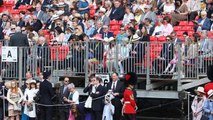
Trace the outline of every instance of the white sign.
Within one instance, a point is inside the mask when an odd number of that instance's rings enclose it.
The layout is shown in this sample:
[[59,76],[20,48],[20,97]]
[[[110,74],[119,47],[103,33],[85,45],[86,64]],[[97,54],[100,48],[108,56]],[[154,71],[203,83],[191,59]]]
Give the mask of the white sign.
[[100,77],[102,80],[102,81],[104,84],[105,85],[110,82],[110,76],[105,74],[96,74],[96,77]]
[[2,62],[17,62],[17,47],[11,47],[3,46],[2,49]]

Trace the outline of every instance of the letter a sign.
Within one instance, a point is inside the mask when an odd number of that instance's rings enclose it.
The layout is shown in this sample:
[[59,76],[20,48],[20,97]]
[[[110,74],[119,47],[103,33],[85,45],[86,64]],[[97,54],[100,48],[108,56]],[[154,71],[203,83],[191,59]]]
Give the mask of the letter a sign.
[[4,46],[6,47],[2,47],[2,62],[17,62],[17,47],[10,47]]

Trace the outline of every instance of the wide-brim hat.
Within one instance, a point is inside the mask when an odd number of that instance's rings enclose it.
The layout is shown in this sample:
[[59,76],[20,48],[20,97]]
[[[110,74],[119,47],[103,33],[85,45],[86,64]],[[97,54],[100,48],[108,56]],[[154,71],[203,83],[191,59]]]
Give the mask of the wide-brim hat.
[[203,87],[198,87],[195,91],[195,92],[199,92],[205,94],[204,89]]
[[208,66],[207,72],[207,76],[209,80],[213,81],[213,65],[209,65],[211,66]]
[[135,72],[130,72],[125,75],[125,79],[124,82],[125,86],[131,85],[135,85],[137,82],[137,76]]
[[32,80],[31,79],[30,84],[36,84],[36,80]]
[[57,7],[60,8],[65,7],[65,3],[61,2],[57,4]]
[[116,39],[113,38],[115,37],[112,37],[108,38],[104,38],[105,43],[106,42],[110,42]]
[[99,9],[99,12],[101,12],[105,13],[106,11],[106,9],[102,7]]
[[134,34],[132,40],[130,41],[134,42],[139,40],[141,38],[136,34]]
[[210,98],[213,94],[213,89],[211,89],[206,93],[208,94],[208,98]]
[[54,14],[51,19],[53,21],[59,19],[59,16],[55,14]]

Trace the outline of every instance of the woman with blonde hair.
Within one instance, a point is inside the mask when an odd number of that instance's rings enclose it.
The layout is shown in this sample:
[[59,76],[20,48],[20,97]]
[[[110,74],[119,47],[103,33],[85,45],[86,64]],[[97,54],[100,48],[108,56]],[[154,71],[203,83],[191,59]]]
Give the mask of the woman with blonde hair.
[[108,18],[111,13],[112,9],[112,2],[108,0],[109,1],[105,1],[104,7],[106,8],[106,12],[105,14]]
[[135,11],[135,19],[138,25],[139,23],[140,25],[140,20],[143,12],[140,8],[137,8]]
[[10,120],[14,120],[14,119],[18,120],[20,119],[21,111],[21,107],[20,103],[22,102],[23,94],[20,88],[18,87],[16,79],[15,81],[14,79],[11,83],[11,88],[9,88],[7,95],[7,99],[9,103],[8,110],[9,111],[8,114]]

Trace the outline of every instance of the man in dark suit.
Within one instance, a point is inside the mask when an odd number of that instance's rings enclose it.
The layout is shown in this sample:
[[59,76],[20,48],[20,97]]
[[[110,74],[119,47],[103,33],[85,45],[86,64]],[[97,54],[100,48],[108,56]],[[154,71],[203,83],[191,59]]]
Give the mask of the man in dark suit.
[[2,27],[4,29],[6,25],[6,24],[9,20],[9,16],[6,14],[2,14],[2,16],[0,22],[0,27]]
[[[103,87],[100,83],[102,82],[102,79],[98,77],[97,76],[94,82],[95,87],[95,91],[90,94],[90,96],[94,99],[96,100],[93,100],[92,103],[92,118],[93,116],[92,120],[100,120],[102,119],[103,105],[103,98],[100,98],[99,97],[103,96],[104,94],[105,96],[105,90],[104,85]],[[98,100],[97,98],[98,98],[99,98]]]
[[172,43],[172,41],[171,37],[167,37],[166,40],[167,38],[167,43],[165,43],[164,42],[163,47],[161,51],[160,56],[156,57],[158,58],[154,60],[153,65],[154,63],[154,68],[156,72],[157,73],[159,74],[163,72],[170,61],[173,59],[174,55],[174,43]]
[[[68,98],[69,94],[69,89],[68,91],[67,87],[69,83],[69,78],[67,77],[65,77],[63,83],[64,84],[60,87],[59,96],[59,104],[69,104],[64,101],[64,97]],[[60,115],[60,120],[68,120],[69,114],[69,106],[62,106],[64,107],[60,107],[59,111]]]
[[38,32],[42,27],[43,26],[41,21],[35,16],[33,16],[33,22],[32,27],[34,31]]
[[123,7],[121,7],[121,2],[117,0],[114,2],[114,8],[113,6],[112,11],[109,17],[110,17],[111,20],[118,20],[119,21],[123,19],[125,12],[123,11],[125,11]]
[[19,15],[15,15],[14,18],[14,22],[16,26],[23,27],[25,26],[25,22],[21,20]]
[[29,44],[28,39],[26,34],[21,33],[21,28],[20,27],[16,27],[15,31],[16,29],[16,33],[12,36],[10,37],[10,41],[9,46],[14,46],[25,47],[29,46]]
[[112,32],[109,32],[109,30],[108,26],[105,25],[103,26],[102,39],[106,38],[109,39],[109,38],[114,36]]
[[[53,88],[52,90],[52,85],[49,81],[50,73],[51,75],[50,71],[44,71],[43,73],[44,81],[40,83],[39,93],[40,95],[40,104],[48,105],[52,105],[53,103],[52,104],[52,99],[54,95]],[[52,120],[52,110],[53,108],[51,107],[41,106],[40,111],[41,109],[41,115],[39,120]]]
[[[5,86],[5,82],[0,82],[0,120],[4,120],[4,112],[5,112],[5,116],[7,116],[6,112],[7,110],[8,111],[7,107],[8,109],[8,101],[6,100],[7,92],[7,88]],[[5,111],[3,111],[3,107],[5,110]],[[3,85],[4,87],[4,92],[3,89]],[[4,102],[3,100],[4,98]],[[5,105],[4,103],[5,101]]]
[[112,102],[112,103],[115,107],[115,112],[113,116],[113,120],[120,120],[121,118],[121,114],[122,106],[121,99],[123,98],[123,94],[125,89],[123,82],[120,81],[118,77],[118,74],[117,73],[113,73],[111,77],[112,77],[112,80],[109,84],[108,82],[107,88],[108,90],[112,90],[114,96],[114,100],[113,98],[111,102]]
[[173,31],[170,35],[171,36],[173,41],[172,41],[175,46],[177,45],[181,45],[182,43],[182,41],[178,38],[177,37],[177,33]]

